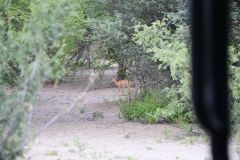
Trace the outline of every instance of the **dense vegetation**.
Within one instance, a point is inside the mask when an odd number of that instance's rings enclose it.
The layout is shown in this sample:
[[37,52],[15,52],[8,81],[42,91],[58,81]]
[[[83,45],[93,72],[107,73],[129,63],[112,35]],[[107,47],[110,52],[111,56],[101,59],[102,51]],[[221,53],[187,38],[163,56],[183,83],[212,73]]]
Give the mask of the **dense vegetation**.
[[[122,102],[120,106],[121,116],[129,120],[138,120],[153,123],[163,121],[186,124],[195,123],[190,92],[191,88],[191,77],[190,54],[191,50],[189,17],[188,12],[189,3],[185,0],[67,0],[20,0],[16,1],[6,0],[0,0],[0,118],[0,159],[9,160],[15,159],[22,154],[27,134],[26,124],[35,99],[35,94],[45,80],[60,80],[63,75],[80,67],[88,67],[103,70],[114,64],[118,64],[118,79],[132,79],[140,89],[140,93],[129,102]],[[231,26],[229,38],[229,57],[230,73],[229,71],[231,93],[230,97],[233,108],[232,124],[239,124],[240,120],[240,71],[240,24],[240,2],[236,0],[231,5]]]
[[[24,148],[27,135],[27,131],[26,124],[30,116],[35,98],[35,94],[41,85],[42,82],[49,78],[59,77],[59,71],[54,70],[56,69],[58,64],[57,62],[58,56],[63,53],[63,37],[67,31],[66,31],[64,23],[65,19],[72,14],[72,9],[71,4],[64,0],[53,1],[49,2],[48,0],[36,0],[32,2],[28,1],[5,1],[0,1],[0,62],[0,102],[0,159],[9,160],[16,159],[21,153]],[[55,50],[55,55],[51,57],[49,50],[53,47]],[[9,85],[16,87],[9,89]]]

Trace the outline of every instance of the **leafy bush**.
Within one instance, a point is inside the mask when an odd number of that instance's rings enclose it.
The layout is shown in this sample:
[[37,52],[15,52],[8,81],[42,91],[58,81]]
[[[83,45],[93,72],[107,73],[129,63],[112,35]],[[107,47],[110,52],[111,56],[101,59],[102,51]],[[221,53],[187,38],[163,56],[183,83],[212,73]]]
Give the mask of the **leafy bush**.
[[171,83],[170,87],[166,88],[168,96],[176,98],[171,99],[172,106],[174,106],[177,108],[182,108],[182,110],[188,110],[189,113],[192,113],[192,109],[190,89],[190,56],[189,51],[186,44],[184,40],[184,35],[188,28],[181,25],[176,26],[175,32],[169,29],[165,19],[164,21],[159,21],[153,22],[151,26],[143,25],[137,25],[135,31],[134,39],[137,44],[144,47],[147,52],[153,53],[153,60],[159,63],[158,69],[162,72],[168,70],[171,76],[171,80],[175,83]]
[[229,57],[229,68],[230,72],[229,76],[230,80],[230,91],[231,95],[230,98],[232,106],[232,115],[231,124],[238,125],[235,128],[239,129],[240,115],[240,86],[239,88],[240,80],[240,28],[239,23],[240,11],[239,2],[233,2],[231,15],[232,21],[232,25],[230,29],[230,35],[229,40],[230,38]]
[[[41,83],[48,78],[57,76],[62,72],[54,69],[57,57],[49,57],[48,53],[49,45],[57,49],[56,55],[62,54],[62,49],[64,45],[61,40],[65,33],[65,28],[63,21],[72,11],[71,7],[67,0],[47,1],[49,0],[35,0],[31,2],[28,15],[32,17],[25,21],[20,26],[22,27],[10,27],[13,25],[19,25],[19,23],[8,23],[9,12],[16,10],[11,10],[13,4],[13,8],[16,1],[15,1],[5,0],[0,2],[0,81],[0,159],[9,160],[14,160],[21,156],[26,143],[27,133],[27,128],[26,124],[30,115],[36,95],[36,93],[41,86]],[[6,83],[6,74],[8,79],[11,79],[18,84],[14,89],[9,89],[7,83],[12,83],[8,81]],[[13,71],[17,72],[18,76],[14,76]]]
[[[190,45],[186,37],[189,37],[190,33],[188,29],[189,27],[184,23],[176,24],[176,28],[173,30],[169,27],[168,23],[168,19],[163,19],[163,21],[157,21],[153,22],[150,26],[140,24],[136,26],[134,37],[134,41],[148,52],[153,53],[153,60],[159,63],[159,68],[162,73],[166,70],[169,70],[173,82],[170,87],[164,89],[168,90],[167,95],[176,98],[170,99],[170,104],[176,107],[186,111],[193,116],[192,111],[191,88],[190,77],[191,79],[190,50]],[[240,72],[239,65],[240,63],[239,34],[238,30],[239,26],[235,25],[232,32],[232,37],[230,37],[229,57],[229,74],[230,96],[230,100],[232,107],[231,114],[232,112],[231,124],[239,124],[240,120],[240,90],[239,86],[240,78]],[[239,14],[237,9],[234,13],[235,16],[233,16],[234,23],[237,23],[234,19]]]
[[230,86],[231,96],[232,112],[231,111],[232,115],[231,124],[239,124],[240,120],[240,86],[239,88],[240,80],[240,69],[238,65],[240,61],[240,52],[238,48],[233,46],[230,46],[229,50],[230,56],[230,65],[229,70],[230,68]]
[[234,137],[236,140],[236,151],[239,156],[240,156],[240,131],[238,130],[237,129],[235,136]]
[[96,64],[99,59],[104,59],[111,63],[117,63],[119,67],[118,76],[119,79],[125,79],[130,73],[139,84],[141,84],[140,89],[145,90],[148,88],[159,87],[165,84],[160,81],[163,76],[158,70],[158,65],[152,59],[152,54],[148,53],[136,44],[132,39],[134,32],[134,26],[140,22],[143,22],[149,24],[158,19],[162,19],[164,15],[170,12],[176,12],[180,6],[176,5],[184,1],[180,0],[171,0],[167,2],[163,0],[155,1],[157,0],[121,0],[117,1],[109,0],[80,0],[84,2],[85,6],[82,12],[85,16],[84,21],[84,27],[82,28],[85,32],[83,41],[79,40],[75,41],[78,44],[73,54],[80,58],[76,60],[81,61],[85,58],[82,55],[82,48],[87,48],[92,45],[96,48],[94,51],[90,51],[91,62]]
[[188,111],[173,105],[174,104],[169,102],[171,102],[173,97],[168,97],[164,90],[162,93],[156,94],[158,93],[151,91],[153,92],[148,92],[142,95],[139,95],[129,102],[128,101],[124,101],[120,102],[120,116],[128,120],[139,121],[150,123],[168,122],[173,123],[182,124],[191,123],[192,119]]

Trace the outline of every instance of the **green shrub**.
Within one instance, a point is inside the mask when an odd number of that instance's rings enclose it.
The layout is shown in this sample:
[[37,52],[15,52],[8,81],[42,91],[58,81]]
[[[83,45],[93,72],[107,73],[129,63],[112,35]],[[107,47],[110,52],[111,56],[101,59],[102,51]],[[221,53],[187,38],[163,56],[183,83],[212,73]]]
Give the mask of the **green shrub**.
[[172,102],[174,97],[168,97],[164,90],[159,94],[153,91],[148,91],[147,93],[138,96],[130,102],[126,101],[124,101],[120,102],[120,113],[121,117],[126,119],[128,120],[145,122],[150,123],[168,122],[172,123],[176,123],[178,124],[182,123],[184,124],[193,122],[192,121],[192,119],[188,111],[183,109],[182,107],[178,107],[174,106]]
[[240,89],[239,85],[240,79],[240,70],[239,66],[240,58],[240,52],[238,47],[234,46],[230,46],[229,49],[229,53],[230,61],[229,65],[230,77],[229,82],[231,97],[232,111],[231,124],[239,124],[240,120],[240,108],[239,110],[240,102]]
[[[57,61],[57,57],[49,57],[48,52],[49,45],[58,49],[56,56],[61,55],[63,51],[63,45],[62,38],[66,33],[64,22],[65,18],[72,13],[72,8],[70,3],[66,0],[54,0],[50,1],[46,0],[33,0],[29,6],[29,12],[27,15],[31,17],[22,23],[21,13],[18,18],[20,23],[8,23],[12,16],[11,12],[14,12],[18,7],[17,1],[6,0],[2,1],[0,0],[0,160],[13,160],[21,158],[24,149],[28,140],[28,127],[27,122],[30,121],[30,117],[34,102],[36,99],[36,94],[40,88],[43,81],[49,78],[59,77],[60,71],[54,67],[61,65]],[[16,87],[13,89],[8,89],[6,83],[11,84],[16,83]],[[23,2],[23,6],[27,7]],[[16,11],[21,12],[21,9]]]
[[[169,71],[172,83],[169,88],[165,88],[167,97],[171,97],[168,107],[169,111],[163,114],[162,111],[158,111],[157,114],[162,115],[160,114],[168,115],[168,118],[172,119],[172,114],[177,113],[190,114],[186,117],[193,117],[192,113],[191,88],[190,60],[190,56],[187,42],[184,40],[184,36],[188,31],[188,27],[182,24],[177,26],[176,30],[173,33],[169,28],[167,22],[167,18],[162,21],[157,21],[153,22],[151,26],[143,25],[137,25],[135,28],[134,41],[139,45],[143,47],[147,51],[145,52],[153,53],[153,60],[159,63],[159,72]],[[184,118],[180,118],[181,116],[185,117],[185,115],[175,115],[179,117],[182,122],[188,121]]]
[[[186,26],[186,24],[178,24],[176,30],[173,32],[168,28],[167,19],[161,21],[157,21],[153,22],[151,26],[145,25],[137,25],[135,28],[134,40],[139,46],[144,48],[147,52],[153,53],[153,60],[159,63],[159,68],[160,72],[164,72],[166,70],[170,70],[171,78],[173,82],[169,88],[166,88],[168,97],[175,97],[170,99],[169,106],[174,106],[171,108],[172,112],[188,114],[190,115],[187,117],[193,117],[194,115],[192,111],[193,109],[191,93],[191,76],[190,53],[190,46],[189,42],[185,40],[186,35],[189,35],[189,26]],[[234,125],[239,124],[240,120],[240,89],[239,85],[240,79],[240,55],[239,42],[235,41],[233,42],[231,41],[229,48],[229,74],[230,100],[232,107],[231,114],[232,112],[231,120],[231,124]],[[233,34],[238,38],[240,32],[237,32]],[[157,111],[156,115],[163,114],[162,111]],[[180,118],[180,121],[187,121],[184,119]],[[165,115],[169,113],[164,113]]]

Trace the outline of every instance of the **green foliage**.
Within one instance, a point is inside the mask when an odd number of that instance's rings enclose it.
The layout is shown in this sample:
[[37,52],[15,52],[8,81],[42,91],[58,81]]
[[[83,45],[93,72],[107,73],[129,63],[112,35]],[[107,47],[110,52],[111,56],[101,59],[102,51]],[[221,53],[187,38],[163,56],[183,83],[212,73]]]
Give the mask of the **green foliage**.
[[[50,58],[48,54],[49,48],[50,46],[57,49],[56,55],[62,55],[64,43],[61,40],[65,33],[65,30],[63,21],[72,11],[69,3],[65,0],[52,1],[44,0],[34,0],[29,6],[29,17],[32,17],[23,22],[19,28],[19,23],[8,23],[7,13],[11,12],[12,7],[21,7],[17,5],[25,5],[24,1],[10,3],[6,3],[6,7],[0,9],[0,89],[0,136],[0,159],[9,160],[13,160],[20,156],[24,148],[26,137],[26,123],[33,105],[36,95],[36,93],[41,86],[41,83],[48,78],[58,76],[60,73],[54,70],[54,65],[55,67],[57,57],[54,56]],[[8,89],[6,82],[6,75],[14,80],[17,85],[14,89]],[[16,71],[19,76],[12,76],[10,72]],[[19,18],[17,13],[16,18]]]
[[176,97],[171,100],[172,106],[175,106],[177,108],[182,108],[182,110],[188,110],[188,112],[191,112],[191,106],[190,83],[190,55],[183,35],[188,28],[181,25],[176,26],[176,30],[173,32],[169,29],[164,18],[163,21],[159,21],[153,22],[151,26],[143,25],[136,25],[134,39],[137,44],[143,46],[147,52],[153,53],[153,60],[159,63],[158,68],[162,71],[169,70],[173,83],[169,88],[165,88],[168,90],[167,94],[172,97]]
[[130,102],[124,101],[120,103],[120,113],[122,117],[128,120],[139,121],[150,123],[168,122],[180,124],[184,124],[192,122],[192,120],[187,110],[183,110],[181,107],[179,108],[175,106],[171,103],[172,99],[172,97],[168,97],[165,92],[160,93],[159,95],[154,92],[147,92],[146,94],[140,95],[131,101]]
[[92,115],[93,118],[104,118],[104,116],[102,112],[96,111],[97,112],[93,112]]
[[120,112],[122,117],[128,120],[139,121],[141,121],[151,123],[158,123],[161,119],[161,117],[156,117],[154,116],[159,108],[163,108],[166,104],[165,99],[159,98],[158,98],[152,93],[145,93],[145,95],[140,96],[140,95],[130,102],[125,101],[121,102],[120,107]]
[[122,80],[127,79],[127,74],[125,69],[119,69],[117,73],[117,78]]
[[[165,88],[167,91],[167,95],[176,98],[172,98],[170,104],[172,103],[175,107],[187,111],[191,118],[193,116],[192,111],[192,106],[190,90],[191,89],[190,78],[191,66],[189,61],[190,59],[190,47],[189,39],[190,35],[187,24],[179,17],[181,17],[179,12],[178,15],[174,17],[178,20],[174,24],[175,27],[173,29],[169,23],[169,18],[164,19],[161,21],[156,21],[149,25],[140,24],[135,27],[135,33],[133,39],[140,47],[143,47],[146,52],[153,54],[153,60],[159,64],[159,68],[162,72],[166,70],[170,71],[171,78],[173,82],[169,87]],[[239,36],[239,13],[239,8],[235,2],[232,7],[232,25],[230,37],[229,57],[229,63],[230,75],[229,73],[230,89],[231,93],[230,98],[232,105],[232,115],[231,124],[238,124],[240,117],[240,90],[239,86],[240,80],[240,72],[239,68],[240,60],[239,43],[240,45]],[[168,14],[167,17],[174,15],[172,14]]]
[[[167,96],[172,98],[168,106],[172,106],[173,110],[176,114],[180,112],[184,114],[183,117],[191,117],[192,114],[190,88],[190,81],[189,50],[186,42],[188,34],[188,28],[185,24],[186,18],[185,20],[187,2],[181,0],[175,1],[157,1],[153,0],[149,1],[143,0],[120,1],[104,0],[95,0],[88,4],[89,8],[88,11],[93,9],[93,14],[86,12],[87,20],[86,25],[90,32],[89,41],[96,44],[97,52],[95,58],[97,59],[103,57],[111,62],[119,64],[118,78],[119,77],[124,79],[129,71],[138,82],[142,92],[143,93],[150,89],[155,89],[170,86],[164,90],[167,90]],[[153,116],[158,117],[162,115],[161,111],[155,112]],[[168,76],[168,73],[170,74],[171,82],[163,76]],[[140,21],[141,22],[147,25],[137,25]],[[184,119],[181,121],[188,121]]]
[[[108,59],[109,64],[114,63],[120,64],[127,68],[131,68],[135,71],[126,70],[125,74],[121,72],[119,77],[125,77],[126,72],[131,72],[139,80],[146,86],[147,79],[151,79],[155,84],[157,80],[152,80],[153,74],[150,74],[150,69],[146,72],[145,68],[150,68],[156,70],[157,72],[156,65],[149,60],[151,56],[145,56],[146,52],[140,48],[133,42],[132,38],[134,31],[134,26],[140,22],[143,22],[149,24],[157,19],[161,19],[168,13],[175,13],[184,1],[180,0],[171,0],[167,2],[163,0],[121,0],[117,1],[113,0],[81,0],[80,2],[83,7],[80,15],[85,15],[78,17],[74,17],[74,22],[69,23],[71,27],[77,24],[82,24],[82,19],[84,22],[82,26],[78,26],[81,33],[75,35],[78,37],[83,37],[79,39],[71,37],[69,42],[72,44],[68,51],[72,52],[70,57],[70,61],[84,61],[85,56],[83,54],[90,46],[94,46],[95,50],[90,52],[91,63],[96,63],[100,59]],[[141,74],[146,74],[143,76],[148,77],[143,79]],[[139,66],[143,66],[144,63],[144,68]]]
[[1,76],[3,81],[10,85],[11,86],[15,86],[17,84],[19,73],[20,75],[20,70],[18,66],[18,62],[17,64],[16,60],[12,59],[6,64],[6,67],[4,71],[3,69]]
[[22,29],[25,21],[27,21],[30,17],[30,6],[31,0],[20,0],[16,1],[11,1],[11,4],[9,9],[8,10],[7,15],[7,19],[9,28],[13,30],[18,31]]
[[240,62],[240,28],[239,24],[240,18],[239,20],[240,12],[239,2],[233,2],[231,15],[232,21],[232,25],[230,29],[230,35],[229,40],[230,38],[229,57],[229,64],[230,76],[229,74],[230,79],[231,99],[230,98],[232,105],[232,124],[233,124],[237,125],[237,129],[239,129],[240,115],[240,86],[239,88],[240,80],[240,70],[239,66]]
[[[16,159],[17,155],[21,154],[24,142],[25,126],[29,112],[34,101],[35,94],[43,81],[59,79],[63,74],[75,68],[85,66],[89,62],[89,67],[104,70],[114,63],[118,63],[118,77],[123,79],[128,77],[131,73],[141,89],[141,94],[129,102],[121,102],[121,115],[128,120],[138,120],[151,123],[156,123],[163,121],[186,124],[194,122],[193,112],[190,91],[191,86],[190,79],[191,75],[190,56],[190,38],[187,8],[189,4],[184,0],[76,0],[33,0],[0,0],[0,118],[0,159]],[[240,72],[239,68],[240,60],[240,34],[239,19],[240,15],[239,2],[234,0],[232,7],[232,27],[230,31],[230,38],[229,59],[231,98],[233,109],[232,124],[240,123]],[[150,91],[153,89],[161,90],[160,95]],[[15,86],[14,90],[8,88],[8,85]]]
[[76,45],[78,41],[83,42],[85,39],[84,35],[85,31],[84,32],[85,26],[85,15],[84,10],[86,10],[86,2],[89,0],[70,0],[74,8],[74,14],[73,14],[67,18],[66,23],[66,27],[69,31],[69,34],[65,36],[66,41],[66,45],[64,49],[66,53],[71,55],[72,52],[76,51],[77,47]]
[[236,133],[235,137],[237,146],[236,147],[236,151],[239,156],[240,154],[240,132],[239,129]]
[[240,59],[240,53],[238,48],[233,46],[230,46],[229,50],[230,56],[230,68],[229,66],[230,72],[230,84],[231,94],[232,112],[232,120],[231,118],[232,124],[239,124],[240,120],[240,85],[239,87],[240,81],[240,69],[238,63],[239,65]]

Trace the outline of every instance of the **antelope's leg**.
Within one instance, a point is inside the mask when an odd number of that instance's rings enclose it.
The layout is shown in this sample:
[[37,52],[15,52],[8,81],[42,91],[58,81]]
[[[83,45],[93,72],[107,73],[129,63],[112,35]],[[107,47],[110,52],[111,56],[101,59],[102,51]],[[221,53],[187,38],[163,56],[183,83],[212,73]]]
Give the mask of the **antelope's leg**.
[[121,91],[119,86],[118,89],[118,95],[121,96]]

